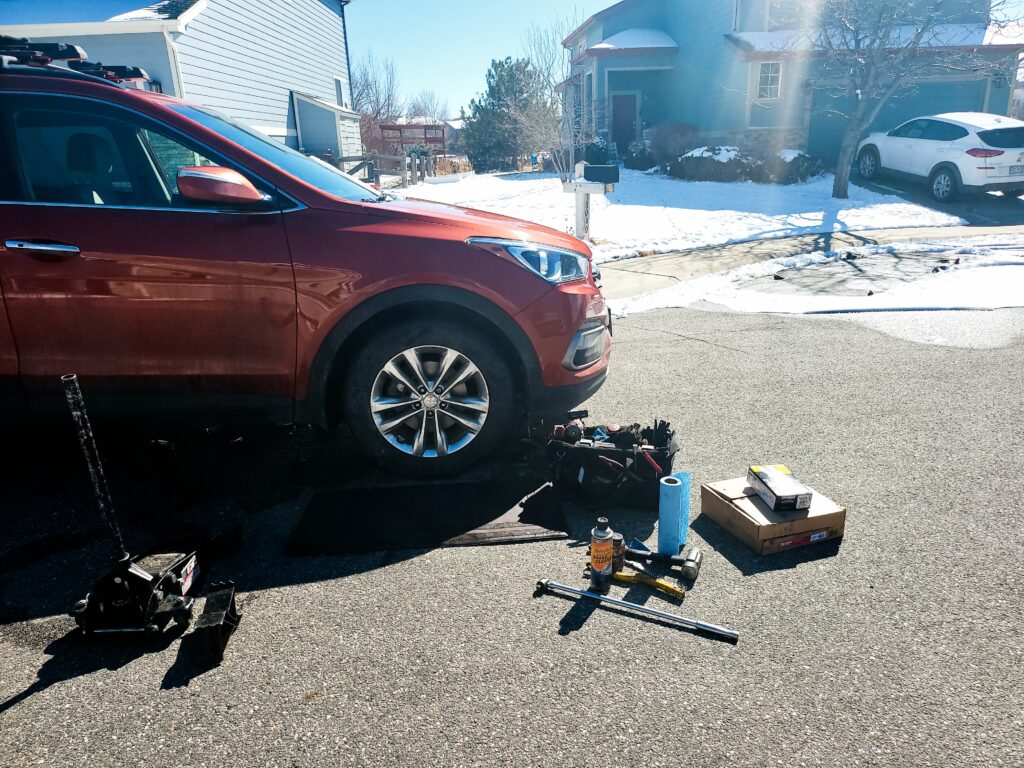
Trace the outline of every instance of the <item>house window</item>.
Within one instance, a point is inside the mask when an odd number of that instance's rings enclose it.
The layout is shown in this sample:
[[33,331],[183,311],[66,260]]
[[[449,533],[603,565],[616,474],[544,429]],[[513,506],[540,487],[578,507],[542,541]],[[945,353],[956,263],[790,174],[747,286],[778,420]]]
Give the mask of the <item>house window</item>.
[[778,99],[780,96],[781,78],[781,62],[761,62],[759,71],[758,92],[758,99],[763,100]]
[[339,77],[334,77],[336,96],[336,104],[344,108],[348,108],[351,106],[346,102],[347,90],[345,80]]

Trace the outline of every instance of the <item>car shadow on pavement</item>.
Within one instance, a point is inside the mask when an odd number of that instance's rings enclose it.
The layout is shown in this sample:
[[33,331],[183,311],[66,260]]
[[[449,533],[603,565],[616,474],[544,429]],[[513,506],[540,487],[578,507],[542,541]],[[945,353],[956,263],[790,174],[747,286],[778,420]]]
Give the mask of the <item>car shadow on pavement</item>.
[[746,576],[768,572],[795,568],[801,564],[832,557],[838,554],[842,539],[835,539],[768,555],[758,555],[722,527],[705,515],[700,515],[691,524],[691,528]]

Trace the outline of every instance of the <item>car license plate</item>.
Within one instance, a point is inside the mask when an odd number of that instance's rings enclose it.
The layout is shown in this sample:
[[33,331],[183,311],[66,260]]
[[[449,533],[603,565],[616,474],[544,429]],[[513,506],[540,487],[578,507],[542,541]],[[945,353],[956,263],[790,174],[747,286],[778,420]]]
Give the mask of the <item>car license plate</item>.
[[1024,165],[1014,165],[1009,167],[1009,171],[1010,175],[1024,175]]

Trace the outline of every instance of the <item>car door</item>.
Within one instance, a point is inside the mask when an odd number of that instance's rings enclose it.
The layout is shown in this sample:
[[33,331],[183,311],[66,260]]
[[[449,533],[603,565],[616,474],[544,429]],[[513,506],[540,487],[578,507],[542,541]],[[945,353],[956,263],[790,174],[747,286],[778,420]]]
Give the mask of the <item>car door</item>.
[[[13,95],[0,97],[20,181],[20,192],[0,206],[0,280],[19,354],[20,372],[31,402],[53,406],[60,374],[78,373],[87,395],[115,394],[117,406],[159,404],[164,411],[202,407],[275,407],[276,414],[290,418],[294,388],[296,317],[293,273],[279,205],[261,210],[209,207],[183,199],[176,191],[176,170],[187,165],[232,165],[167,126],[130,109],[71,96]],[[283,201],[273,187],[249,175],[254,184]]]
[[923,119],[916,119],[903,124],[890,133],[880,149],[880,161],[882,166],[890,170],[910,174],[914,155],[926,130],[928,121]]
[[912,157],[910,167],[908,172],[923,178],[929,177],[933,169],[947,157],[953,142],[968,135],[968,131],[960,126],[940,120],[927,120],[924,136],[917,142],[917,148]]

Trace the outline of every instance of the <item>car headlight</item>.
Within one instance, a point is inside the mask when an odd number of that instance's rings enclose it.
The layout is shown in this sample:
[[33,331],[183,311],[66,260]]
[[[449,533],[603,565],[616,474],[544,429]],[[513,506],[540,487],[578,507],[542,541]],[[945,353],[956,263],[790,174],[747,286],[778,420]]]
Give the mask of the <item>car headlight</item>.
[[491,238],[469,238],[466,243],[499,255],[507,255],[512,257],[523,266],[549,282],[556,284],[585,279],[588,274],[588,258],[582,254],[535,243]]

